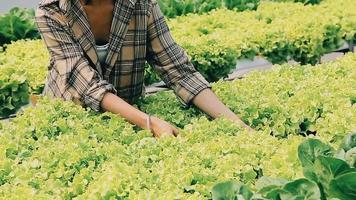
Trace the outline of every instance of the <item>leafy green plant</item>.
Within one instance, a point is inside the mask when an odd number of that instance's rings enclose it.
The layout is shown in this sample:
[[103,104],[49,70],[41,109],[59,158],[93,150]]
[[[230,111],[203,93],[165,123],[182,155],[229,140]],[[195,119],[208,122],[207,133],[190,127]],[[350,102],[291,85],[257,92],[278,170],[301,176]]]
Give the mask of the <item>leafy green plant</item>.
[[337,152],[336,157],[339,158],[344,159],[350,166],[355,167],[356,167],[356,135],[355,133],[351,133],[353,134],[350,134],[346,137],[344,139],[340,146],[340,150]]
[[[283,171],[279,167],[274,166],[268,170],[269,165],[259,165],[268,162],[270,157],[290,157],[283,152],[276,149],[289,148],[290,144],[299,143],[302,137],[292,137],[287,140],[281,140],[264,133],[249,134],[233,123],[224,119],[210,121],[203,117],[192,121],[182,129],[179,137],[156,140],[146,131],[135,132],[132,126],[119,117],[112,114],[95,114],[69,102],[43,99],[34,107],[30,107],[24,110],[23,114],[3,125],[0,131],[0,198],[11,199],[19,198],[48,199],[58,198],[63,199],[69,198],[86,199],[93,197],[102,198],[111,197],[133,199],[146,199],[152,197],[159,199],[172,199],[178,196],[182,199],[202,199],[211,198],[210,189],[219,180],[233,179],[252,186],[261,173],[270,175],[269,171]],[[293,171],[284,171],[288,176],[294,178]]]
[[[186,125],[190,124],[194,118],[198,118],[204,115],[202,112],[195,108],[186,108],[182,107],[180,103],[172,92],[162,92],[158,95],[153,95],[146,97],[142,99],[137,103],[140,110],[142,111],[161,118],[167,121],[174,123],[178,127],[182,128]],[[163,103],[164,101],[164,107]]]
[[145,67],[145,71],[144,80],[145,85],[150,85],[154,83],[157,83],[161,81],[160,77],[158,75],[150,65],[146,63]]
[[[245,185],[233,182],[226,182],[215,185],[212,190],[212,195],[214,200],[223,199],[261,199],[278,200],[297,199],[324,200],[334,198],[343,200],[354,199],[356,196],[355,182],[356,184],[356,169],[346,163],[345,160],[336,158],[332,147],[319,141],[320,140],[310,138],[301,143],[298,148],[298,155],[303,168],[305,178],[301,178],[296,180],[290,181],[282,179],[264,177],[260,178],[256,184],[259,193],[254,193],[250,190]],[[344,141],[349,139],[352,134],[345,137]]]
[[321,2],[323,0],[294,0],[294,2],[301,2],[305,4],[317,4]]
[[237,200],[241,199],[242,200],[247,200],[252,198],[253,194],[247,187],[241,184],[232,181],[228,181],[226,182],[220,183],[214,186],[212,190],[212,199],[217,200],[237,199]]
[[[305,177],[317,183],[322,194],[321,199],[331,198],[348,199],[352,199],[356,197],[356,190],[352,189],[356,180],[355,178],[356,169],[349,165],[347,163],[344,159],[334,158],[334,153],[331,154],[332,148],[322,143],[309,140],[301,144],[298,151],[299,157],[302,164]],[[342,188],[338,188],[341,180],[346,181],[341,184],[345,187]],[[351,136],[346,136],[345,141]],[[304,145],[306,143],[310,144]],[[324,149],[321,151],[319,150]]]
[[[256,10],[261,2],[264,2],[260,0],[159,0],[158,2],[162,11],[167,18],[173,18],[179,16],[186,15],[190,13],[198,13],[200,14],[208,12],[215,9],[223,8],[227,8],[231,10],[241,11],[252,10]],[[323,0],[270,0],[268,1],[283,2],[300,2],[306,5],[309,4],[318,4]]]
[[29,95],[28,81],[24,75],[20,72],[16,71],[13,67],[7,66],[0,66],[0,117],[6,117],[14,113],[22,106],[28,103]]
[[[232,110],[236,113],[248,124],[255,129],[267,131],[271,134],[278,137],[286,137],[289,135],[316,135],[327,141],[334,143],[339,143],[347,132],[353,131],[356,118],[356,105],[353,100],[355,97],[356,86],[354,68],[356,61],[355,54],[350,54],[337,61],[320,65],[314,67],[308,66],[275,66],[272,71],[255,72],[250,74],[243,79],[230,82],[226,82],[222,81],[212,84],[212,88],[221,100]],[[181,127],[190,122],[194,118],[202,116],[193,106],[187,110],[182,107],[172,92],[162,92],[153,95],[142,101],[139,107],[146,112],[159,116]]]
[[240,11],[249,10],[254,10],[258,7],[259,0],[159,0],[158,2],[162,11],[165,16],[169,18],[173,18],[179,16],[186,15],[190,13],[198,13],[200,14],[208,12],[212,10],[225,7],[229,9],[235,9]]
[[41,40],[20,40],[9,44],[5,45],[6,49],[0,56],[0,62],[13,67],[15,71],[20,71],[25,76],[29,83],[30,89],[30,94],[41,94],[45,85],[45,81],[48,71],[49,60],[50,60],[48,52],[43,41]]
[[261,1],[259,0],[225,0],[225,4],[228,9],[230,9],[239,11],[252,10],[256,10],[258,6]]
[[243,79],[234,81],[231,83],[220,82],[213,85],[213,89],[226,105],[228,105],[234,112],[239,114],[250,126],[263,130],[269,129],[273,135],[281,137],[291,134],[314,135],[318,135],[329,141],[340,141],[346,134],[354,129],[352,124],[356,124],[355,118],[356,114],[355,109],[355,105],[351,102],[355,95],[353,91],[356,83],[349,80],[355,80],[355,74],[353,68],[355,62],[353,53],[344,58],[339,61],[322,65],[315,67],[302,66],[294,67],[283,66],[272,71],[268,72],[258,72],[251,74]]
[[0,16],[0,46],[11,43],[11,41],[16,41],[16,40],[29,38],[30,39],[35,39],[40,37],[35,24],[34,19],[34,10],[29,9],[25,9],[17,8],[18,7],[11,9],[9,12],[4,15]]
[[321,56],[336,49],[342,45],[342,39],[346,39],[353,38],[355,34],[355,19],[353,3],[350,1],[341,1],[337,0],[338,4],[333,1],[327,1],[315,6],[291,3],[287,3],[265,2],[261,3],[257,11],[239,13],[225,9],[214,10],[208,13],[197,15],[182,16],[168,21],[170,28],[175,39],[187,52],[190,57],[193,64],[209,81],[215,81],[220,78],[225,76],[235,67],[236,59],[249,58],[251,59],[257,55],[264,57],[273,63],[280,64],[292,59],[303,64],[317,64],[320,60]]

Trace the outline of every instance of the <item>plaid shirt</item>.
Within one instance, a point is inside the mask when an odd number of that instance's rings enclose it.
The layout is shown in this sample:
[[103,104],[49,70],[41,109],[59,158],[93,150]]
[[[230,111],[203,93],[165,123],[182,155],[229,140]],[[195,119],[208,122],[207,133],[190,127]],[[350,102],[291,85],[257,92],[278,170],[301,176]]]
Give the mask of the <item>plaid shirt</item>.
[[109,40],[109,51],[104,64],[99,62],[95,46],[95,39],[82,6],[78,0],[42,0],[36,12],[36,23],[50,53],[51,59],[44,93],[50,96],[78,102],[99,112],[102,98],[106,92],[112,92],[130,103],[144,94],[144,69],[146,60],[154,68],[168,87],[172,88],[183,104],[188,105],[195,95],[204,89],[210,87],[209,83],[197,72],[189,60],[185,51],[174,42],[157,2],[153,0],[116,0],[114,8],[113,18]]

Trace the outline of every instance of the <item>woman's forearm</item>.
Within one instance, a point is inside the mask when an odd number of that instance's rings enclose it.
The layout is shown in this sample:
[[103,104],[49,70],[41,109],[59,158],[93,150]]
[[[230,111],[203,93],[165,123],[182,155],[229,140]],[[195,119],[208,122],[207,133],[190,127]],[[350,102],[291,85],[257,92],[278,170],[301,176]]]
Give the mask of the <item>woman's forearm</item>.
[[111,93],[106,93],[103,98],[101,102],[101,108],[105,111],[111,112],[119,115],[124,118],[131,123],[136,125],[144,129],[149,129],[153,134],[157,138],[165,136],[177,136],[179,131],[173,126],[167,122],[156,117],[152,116],[148,122],[148,115],[129,104],[119,97]]
[[234,113],[226,106],[222,103],[211,89],[206,89],[202,91],[193,99],[193,103],[199,108],[207,114],[213,118],[224,117],[242,124],[245,125],[239,117]]
[[103,98],[101,102],[101,108],[105,111],[111,112],[117,114],[118,114],[124,118],[131,123],[136,125],[144,129],[147,129],[147,119],[148,115],[145,113],[137,109],[117,96],[111,93],[106,93]]

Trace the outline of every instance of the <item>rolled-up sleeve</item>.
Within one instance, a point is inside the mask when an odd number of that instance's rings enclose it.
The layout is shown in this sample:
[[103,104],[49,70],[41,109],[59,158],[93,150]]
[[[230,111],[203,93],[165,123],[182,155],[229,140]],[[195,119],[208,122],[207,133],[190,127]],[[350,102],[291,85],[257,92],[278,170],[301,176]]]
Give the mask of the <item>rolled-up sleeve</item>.
[[79,102],[83,105],[91,108],[96,111],[100,111],[100,104],[105,93],[108,92],[115,92],[114,87],[105,80],[103,80],[101,75],[92,67],[90,65],[88,60],[79,44],[73,38],[69,32],[69,29],[64,22],[57,20],[45,11],[38,9],[36,13],[36,22],[40,33],[51,55],[51,67],[48,75],[45,89],[45,93],[50,96],[72,101]]
[[148,21],[148,37],[147,60],[150,65],[157,71],[159,75],[168,87],[172,88],[180,100],[185,106],[189,105],[192,99],[203,90],[211,87],[207,81],[203,77],[194,67],[190,61],[186,53],[173,39],[171,35],[167,24],[157,2],[153,0],[150,5]]

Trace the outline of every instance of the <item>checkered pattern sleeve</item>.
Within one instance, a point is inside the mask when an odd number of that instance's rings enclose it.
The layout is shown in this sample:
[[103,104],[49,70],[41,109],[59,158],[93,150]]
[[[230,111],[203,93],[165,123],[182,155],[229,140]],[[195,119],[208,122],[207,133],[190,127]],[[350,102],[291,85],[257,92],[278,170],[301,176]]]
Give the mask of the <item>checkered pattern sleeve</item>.
[[160,10],[158,3],[154,0],[152,0],[149,13],[148,26],[148,37],[147,60],[150,65],[154,67],[162,79],[169,87],[173,89],[178,98],[186,107],[196,95],[203,90],[210,87],[209,83],[202,76],[199,72],[198,73],[190,61],[185,51],[177,44],[176,44],[171,35],[164,17]]
[[91,108],[96,111],[100,111],[100,103],[105,93],[109,91],[115,91],[114,87],[106,81],[102,79],[98,73],[89,63],[85,56],[81,47],[71,36],[70,31],[65,22],[49,14],[45,10],[38,9],[36,13],[36,22],[40,33],[51,55],[51,64],[47,80],[45,91],[48,95],[66,100],[78,101],[82,104]]

